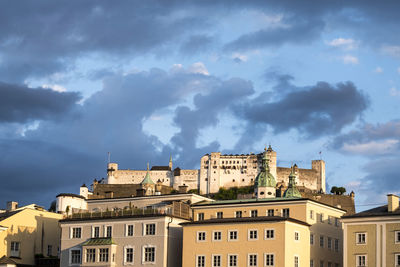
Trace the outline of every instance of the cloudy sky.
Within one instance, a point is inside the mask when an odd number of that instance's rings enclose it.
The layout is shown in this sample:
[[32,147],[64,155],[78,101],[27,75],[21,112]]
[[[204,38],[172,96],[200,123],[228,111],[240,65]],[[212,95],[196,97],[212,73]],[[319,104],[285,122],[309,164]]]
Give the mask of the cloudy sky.
[[202,155],[209,152],[238,153],[261,152],[265,145],[271,144],[278,154],[278,164],[284,167],[296,162],[300,167],[310,168],[311,160],[321,158],[326,161],[328,186],[345,186],[348,192],[355,190],[358,211],[385,203],[386,193],[400,193],[399,167],[400,163],[400,33],[400,1],[298,1],[294,0],[260,1],[152,1],[122,1],[117,3],[108,1],[9,1],[0,2],[0,198],[0,209],[10,199],[24,204],[35,203],[48,207],[57,194],[63,192],[78,193],[79,185],[106,176],[107,152],[111,152],[111,160],[120,164],[121,168],[144,169],[148,161],[152,165],[166,165],[171,154],[175,165],[184,168],[197,168]]

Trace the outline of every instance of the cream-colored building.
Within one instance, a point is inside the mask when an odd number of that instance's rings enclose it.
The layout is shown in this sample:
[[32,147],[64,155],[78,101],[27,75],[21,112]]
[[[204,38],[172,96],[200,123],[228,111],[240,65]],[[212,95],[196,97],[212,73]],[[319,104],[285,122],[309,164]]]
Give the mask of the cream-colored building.
[[127,214],[110,216],[110,214],[95,215],[91,214],[91,217],[65,219],[60,222],[62,234],[61,237],[61,251],[60,266],[133,266],[149,266],[172,267],[181,266],[182,236],[182,228],[179,224],[187,220],[164,214],[156,213],[142,215],[131,215]]
[[383,206],[364,211],[350,216],[346,216],[341,219],[343,227],[344,239],[344,267],[360,267],[364,266],[395,267],[400,266],[400,220],[399,197],[391,194],[388,197],[388,204]]
[[9,202],[7,211],[0,214],[0,259],[4,256],[12,261],[4,260],[6,262],[14,262],[19,265],[35,265],[35,254],[41,254],[45,257],[57,257],[60,247],[60,231],[58,221],[64,217],[60,214],[49,212],[34,204],[18,208],[16,202]]
[[[310,199],[293,197],[273,198],[217,201],[211,202],[202,202],[192,205],[193,218],[196,222],[192,224],[184,224],[183,257],[184,267],[199,267],[203,265],[196,265],[197,255],[204,255],[206,260],[205,266],[210,266],[213,258],[214,249],[209,249],[196,239],[197,231],[204,231],[211,238],[214,230],[221,228],[225,243],[212,241],[212,239],[208,239],[209,245],[218,250],[225,264],[230,255],[237,255],[245,265],[240,264],[230,266],[265,266],[265,254],[275,253],[277,260],[284,261],[284,265],[278,264],[270,266],[294,266],[294,258],[296,254],[300,263],[296,266],[308,266],[317,267],[322,266],[336,267],[341,266],[343,249],[342,244],[342,230],[339,219],[347,212],[340,208],[327,205]],[[260,237],[257,246],[259,265],[249,265],[248,260],[253,248],[248,246],[246,236],[252,228],[257,229]],[[235,227],[239,229],[242,236],[242,240],[247,245],[241,246],[231,245],[228,239],[230,231],[235,229]],[[270,246],[271,242],[264,239],[266,229],[273,229],[281,234],[275,236],[274,245]],[[299,232],[301,236],[300,241],[294,238],[295,232]]]

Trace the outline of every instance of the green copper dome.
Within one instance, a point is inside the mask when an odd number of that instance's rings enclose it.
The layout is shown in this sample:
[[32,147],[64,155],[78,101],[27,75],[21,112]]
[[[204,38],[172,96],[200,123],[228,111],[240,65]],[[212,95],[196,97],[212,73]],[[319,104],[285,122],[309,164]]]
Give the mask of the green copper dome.
[[289,183],[288,187],[282,196],[288,198],[293,197],[297,197],[301,198],[302,197],[299,190],[297,189],[295,180],[296,178],[295,174],[294,173],[293,166],[290,174],[289,177]]
[[142,185],[149,184],[155,184],[150,177],[149,170],[149,164],[147,164],[147,172],[145,177],[141,183]]
[[257,175],[255,182],[255,186],[256,188],[261,187],[276,187],[276,181],[274,177],[270,172],[267,155],[265,153],[262,160],[262,168],[261,172]]

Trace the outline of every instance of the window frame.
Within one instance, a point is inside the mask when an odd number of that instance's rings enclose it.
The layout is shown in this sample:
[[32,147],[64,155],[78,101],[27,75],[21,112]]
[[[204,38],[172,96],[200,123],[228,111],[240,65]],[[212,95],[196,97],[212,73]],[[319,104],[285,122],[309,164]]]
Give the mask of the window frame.
[[300,232],[298,231],[294,231],[294,241],[299,242],[300,242]]
[[[275,266],[275,253],[264,253],[264,266],[271,266]],[[272,256],[272,265],[271,264],[267,264],[267,260],[268,256]]]
[[[135,236],[135,228],[134,224],[125,224],[125,237],[131,237]],[[131,235],[129,230],[131,230],[128,228],[132,227],[132,231]]]
[[[68,250],[69,254],[69,266],[80,265],[82,264],[82,251],[81,249],[77,247],[73,247]],[[78,262],[73,262],[72,260],[73,258],[72,251],[79,251],[79,257],[80,261]]]
[[[220,230],[213,230],[212,235],[212,241],[217,242],[223,241],[222,240],[222,231]],[[215,239],[215,234],[216,234],[219,233],[220,235],[219,239]]]
[[[195,266],[198,267],[205,267],[206,265],[206,256],[204,255],[196,255],[196,256],[195,260],[196,258]],[[199,259],[200,257],[204,258],[203,263],[205,264],[199,265]]]
[[[367,254],[357,254],[356,256],[355,254],[356,260],[356,267],[364,267],[368,266],[368,259]],[[359,259],[362,257],[364,257],[365,264],[363,265],[359,265]]]
[[[103,234],[105,238],[108,238],[113,236],[113,226],[111,225],[104,225],[104,230]],[[108,236],[108,230],[110,226],[111,228],[111,236]]]
[[216,218],[219,219],[223,219],[223,211],[217,211],[216,214]]
[[[367,232],[356,232],[356,236],[355,234],[356,240],[356,245],[367,245]],[[363,237],[364,241],[363,239],[364,242],[359,242],[361,236],[363,236],[364,234],[364,239]]]
[[290,216],[290,209],[288,208],[282,208],[282,217],[289,218]]
[[[146,245],[142,247],[142,264],[156,264],[156,246],[154,245]],[[154,249],[154,261],[146,261],[146,249],[147,249],[150,248]]]
[[[228,254],[227,257],[227,266],[230,267],[238,267],[238,254]],[[235,257],[235,261],[236,263],[235,265],[231,265],[231,258],[229,257]]]
[[[275,216],[275,210],[273,209],[267,209],[266,214],[266,216],[270,216],[271,217]],[[272,214],[273,215],[270,215],[270,211]]]
[[[220,254],[212,254],[211,256],[212,260],[211,265],[213,267],[222,267],[222,255]],[[219,257],[219,265],[215,265],[215,258],[218,257]]]
[[243,214],[243,213],[240,209],[239,211],[235,211],[235,218],[242,218]]
[[314,233],[310,233],[310,245],[315,245],[315,234]]
[[[275,229],[273,228],[268,228],[264,229],[264,240],[275,240]],[[268,234],[266,233],[270,232],[272,233],[272,237],[268,237]]]
[[[94,225],[92,226],[92,230],[91,237],[94,238],[99,238],[101,235],[101,230],[100,232],[101,226],[99,225]],[[95,231],[96,227],[98,230],[98,236],[95,236]]]
[[[197,231],[196,234],[196,241],[199,242],[206,242],[207,240],[207,236],[206,231]],[[200,236],[200,234],[204,234],[204,240],[199,238]]]
[[253,218],[258,217],[258,210],[256,209],[252,210],[250,210],[250,217]]
[[[96,248],[86,248],[85,251],[85,262],[88,263],[95,263],[97,259],[96,254],[97,256],[97,252]],[[91,253],[89,254],[93,256],[93,260],[89,261],[88,258],[89,260],[89,255],[88,250],[94,250],[94,254]]]
[[[106,263],[110,262],[110,249],[108,248],[102,247],[98,249],[98,262],[101,262]],[[106,252],[108,253],[105,253]]]
[[201,212],[197,213],[197,220],[200,221],[204,221],[204,212]]
[[[70,239],[81,239],[82,237],[82,228],[81,226],[77,226],[77,227],[72,226],[71,228],[70,226]],[[75,229],[80,229],[79,233],[79,237],[75,237],[74,233]]]
[[395,233],[395,238],[394,236],[395,244],[400,244],[400,230],[396,230]]
[[[256,253],[248,253],[247,259],[248,258],[247,262],[247,266],[250,267],[257,267],[258,265],[258,254]],[[253,255],[254,256],[256,257],[252,259],[255,259],[255,266],[253,262],[251,265],[251,261]]]
[[[21,255],[21,242],[17,241],[11,241],[10,244],[10,256],[13,257],[20,257]],[[17,246],[17,250],[16,248]]]
[[[126,265],[134,265],[135,259],[135,247],[131,245],[128,245],[124,246],[123,264]],[[128,253],[128,249],[132,249],[132,261],[127,261]]]
[[[155,222],[151,222],[153,223],[144,223],[143,226],[143,236],[156,236],[157,232],[157,226]],[[148,227],[152,226],[150,225],[154,225],[154,234],[153,231],[149,231],[151,230],[150,228],[148,232]]]
[[395,258],[394,263],[395,261],[395,267],[396,267],[400,266],[400,253],[395,253]]
[[[254,241],[258,240],[258,229],[248,229],[248,241]],[[251,235],[253,234],[250,233],[255,232],[256,237],[255,238],[253,237],[252,239]],[[254,236],[254,234],[252,235]]]
[[[239,237],[238,239],[238,230],[234,229],[235,230],[228,230],[228,241],[238,241]],[[236,238],[234,239],[231,238],[231,232],[235,232],[236,234]]]
[[[299,256],[295,254],[294,256],[294,260],[293,264],[294,262],[294,267],[300,267],[301,266],[300,263],[300,257]],[[296,263],[296,259],[297,261],[297,266]]]

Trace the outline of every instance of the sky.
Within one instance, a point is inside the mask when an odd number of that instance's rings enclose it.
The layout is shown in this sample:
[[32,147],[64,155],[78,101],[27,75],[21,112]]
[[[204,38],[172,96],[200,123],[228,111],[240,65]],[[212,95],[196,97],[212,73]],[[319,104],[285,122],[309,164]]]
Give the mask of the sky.
[[265,146],[271,144],[278,156],[278,166],[288,166],[295,163],[303,168],[310,168],[313,158],[326,160],[327,187],[344,186],[348,192],[355,191],[357,211],[385,204],[387,193],[400,194],[399,168],[400,164],[400,33],[399,1],[317,1],[313,0],[239,1],[224,0],[202,1],[113,1],[97,0],[75,1],[0,1],[0,208],[5,208],[6,201],[13,200],[25,204],[36,203],[47,208],[59,193],[78,193],[81,185],[106,176],[107,153],[123,169],[145,169],[148,161],[152,165],[167,165],[171,155],[176,168],[199,168],[201,155],[217,151],[236,154],[262,152]]

